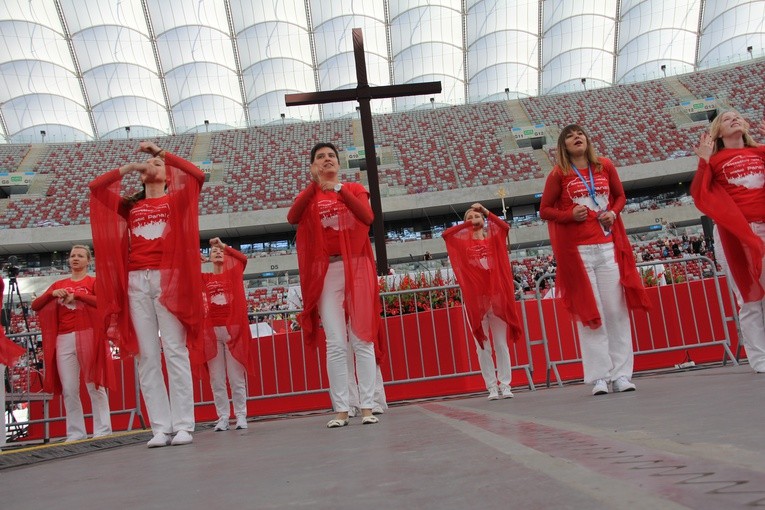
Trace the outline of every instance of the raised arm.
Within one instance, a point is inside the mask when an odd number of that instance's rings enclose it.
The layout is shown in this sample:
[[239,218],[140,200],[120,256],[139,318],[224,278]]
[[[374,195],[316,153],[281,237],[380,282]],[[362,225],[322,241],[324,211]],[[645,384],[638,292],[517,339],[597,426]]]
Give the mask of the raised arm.
[[289,223],[294,225],[300,222],[305,211],[308,207],[311,201],[315,195],[317,190],[317,186],[315,182],[311,182],[306,189],[303,190],[296,198],[287,215],[287,219]]
[[366,225],[371,225],[374,220],[374,215],[368,199],[368,192],[361,185],[360,188],[364,190],[358,194],[358,195],[343,186],[340,190],[339,194],[348,208],[356,217],[360,221]]
[[[41,295],[36,298],[30,305],[33,311],[38,312],[43,308],[50,302],[66,295],[66,291],[62,289],[53,290],[53,286],[51,286]],[[54,295],[54,292],[64,293],[60,295]]]

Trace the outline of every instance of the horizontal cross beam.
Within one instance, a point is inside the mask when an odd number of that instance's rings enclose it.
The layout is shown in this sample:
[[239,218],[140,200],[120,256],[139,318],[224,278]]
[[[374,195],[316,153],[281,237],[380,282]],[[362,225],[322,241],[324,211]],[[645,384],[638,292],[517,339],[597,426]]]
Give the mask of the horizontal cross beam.
[[358,101],[364,99],[378,99],[442,93],[441,82],[425,82],[419,83],[370,87],[360,87],[349,89],[305,93],[285,94],[286,106],[297,106],[348,101]]

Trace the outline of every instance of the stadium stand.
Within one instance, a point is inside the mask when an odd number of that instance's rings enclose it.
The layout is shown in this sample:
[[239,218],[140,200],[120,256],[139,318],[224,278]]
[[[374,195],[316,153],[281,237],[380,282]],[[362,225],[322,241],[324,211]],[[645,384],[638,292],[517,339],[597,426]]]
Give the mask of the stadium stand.
[[7,171],[16,171],[31,147],[29,144],[15,145],[6,145],[0,145],[0,170]]
[[590,132],[598,152],[614,161],[617,166],[626,166],[668,160],[680,153],[687,155],[697,141],[704,125],[692,125],[686,128],[678,128],[670,116],[668,108],[678,105],[678,99],[666,88],[660,79],[649,82],[639,83],[568,94],[523,98],[521,103],[533,121],[561,127],[573,123],[580,124]]
[[765,118],[765,105],[762,94],[765,89],[765,62],[760,61],[750,65],[740,66],[688,74],[679,77],[680,82],[697,97],[701,98],[711,96],[721,98],[755,123]]
[[[484,186],[543,177],[543,170],[531,149],[503,150],[499,134],[512,127],[514,120],[506,101],[499,101],[374,116],[376,144],[392,148],[393,162],[384,162],[380,170],[381,185],[399,189],[408,194],[448,190],[463,187]],[[242,130],[211,132],[207,157],[221,173],[202,188],[200,207],[201,214],[220,214],[288,207],[299,189],[304,185],[311,144],[329,139],[342,148],[359,144],[359,121],[347,118],[322,122],[276,124]],[[678,128],[668,110],[680,101],[663,80],[654,81],[574,93],[520,99],[520,104],[531,120],[543,122],[552,129],[577,121],[591,131],[598,151],[623,166],[662,161],[689,154],[705,124],[695,123]],[[102,172],[134,158],[136,140],[107,140],[92,142],[48,145],[32,170],[50,183],[33,194],[13,195],[0,210],[0,225],[5,228],[22,228],[36,226],[80,225],[88,223],[87,182]],[[677,78],[696,96],[716,95],[757,121],[762,118],[765,111],[760,95],[765,81],[765,63],[758,61],[749,64],[686,75]],[[181,157],[190,158],[196,142],[196,135],[188,134],[154,140]],[[13,172],[30,149],[28,145],[4,145],[0,150],[0,160]],[[359,171],[345,171],[343,180],[360,181]]]

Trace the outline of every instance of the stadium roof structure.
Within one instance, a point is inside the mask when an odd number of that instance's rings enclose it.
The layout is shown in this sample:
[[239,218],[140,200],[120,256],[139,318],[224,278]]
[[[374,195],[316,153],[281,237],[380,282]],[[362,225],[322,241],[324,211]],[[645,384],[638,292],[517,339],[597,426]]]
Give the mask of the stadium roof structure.
[[354,103],[286,108],[285,93],[321,91],[355,86],[351,28],[363,28],[369,81],[372,86],[441,80],[443,92],[435,98],[415,97],[373,101],[373,112],[378,114],[448,104],[462,104],[582,90],[653,79],[722,65],[761,55],[765,44],[765,0],[192,0],[4,0],[0,5],[0,141],[29,142],[66,141],[171,135],[208,130],[234,129],[280,122],[324,120],[356,114]]

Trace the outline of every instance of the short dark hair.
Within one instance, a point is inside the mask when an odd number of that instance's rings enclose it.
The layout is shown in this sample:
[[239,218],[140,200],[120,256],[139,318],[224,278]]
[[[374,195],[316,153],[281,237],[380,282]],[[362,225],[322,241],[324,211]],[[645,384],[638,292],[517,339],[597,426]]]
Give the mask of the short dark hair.
[[322,142],[317,144],[311,149],[310,158],[310,163],[313,163],[315,158],[316,152],[320,149],[327,147],[332,149],[336,156],[339,162],[339,154],[337,149],[335,145],[331,143],[326,142]]

